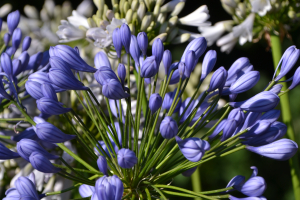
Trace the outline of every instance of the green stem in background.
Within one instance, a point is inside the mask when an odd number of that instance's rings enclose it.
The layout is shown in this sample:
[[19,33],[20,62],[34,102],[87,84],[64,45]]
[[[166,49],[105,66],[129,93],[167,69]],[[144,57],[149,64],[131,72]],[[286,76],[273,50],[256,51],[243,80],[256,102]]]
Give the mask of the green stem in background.
[[[295,140],[295,136],[292,125],[292,114],[291,116],[289,97],[288,95],[281,95],[280,98],[281,109],[283,124],[284,122],[287,126],[287,137],[292,140]],[[298,156],[299,158],[299,154],[298,152],[289,160],[291,171],[291,175],[294,192],[295,198],[295,200],[300,200],[300,174],[299,163]],[[279,62],[282,55],[281,43],[280,40],[279,36],[273,35],[271,35],[272,54],[273,58],[274,68],[276,69],[277,65]],[[283,87],[282,89],[284,92],[287,88],[287,84],[284,82],[282,82]],[[282,81],[285,79],[281,79]]]
[[[201,186],[200,171],[200,167],[198,166],[196,170],[192,175],[191,177],[192,183],[192,187],[193,191],[199,193],[197,192],[201,192]],[[197,197],[198,198],[194,198],[194,200],[201,200],[201,198]]]

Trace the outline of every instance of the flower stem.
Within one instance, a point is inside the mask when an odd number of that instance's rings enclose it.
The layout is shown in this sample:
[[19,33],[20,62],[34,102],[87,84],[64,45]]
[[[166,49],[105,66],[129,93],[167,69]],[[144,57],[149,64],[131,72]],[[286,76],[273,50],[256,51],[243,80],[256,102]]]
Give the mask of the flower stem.
[[[199,165],[196,170],[192,175],[191,177],[192,183],[192,187],[194,192],[201,192],[201,183],[200,174],[200,170]],[[195,200],[199,200],[202,198],[197,197],[199,198],[194,198]]]
[[[287,126],[287,137],[292,140],[295,140],[295,136],[292,125],[292,117],[290,109],[289,99],[289,95],[281,95],[280,98],[281,109],[283,124],[284,122]],[[300,200],[300,175],[299,162],[298,157],[299,155],[298,151],[289,161],[290,165],[292,181],[294,191],[295,199],[296,200]],[[279,36],[275,35],[271,35],[272,54],[274,67],[276,69],[277,65],[279,62],[282,55],[282,53],[281,44]],[[284,92],[287,88],[287,84],[284,82],[282,82],[283,87],[282,89]]]

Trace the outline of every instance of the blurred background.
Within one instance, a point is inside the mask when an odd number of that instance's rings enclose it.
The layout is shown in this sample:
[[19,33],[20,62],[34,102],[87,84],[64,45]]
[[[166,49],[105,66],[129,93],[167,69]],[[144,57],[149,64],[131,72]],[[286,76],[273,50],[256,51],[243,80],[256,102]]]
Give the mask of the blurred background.
[[[200,167],[200,176],[202,190],[212,190],[226,187],[229,180],[236,175],[243,175],[247,178],[251,176],[252,171],[249,167],[254,166],[258,167],[259,175],[265,178],[267,185],[267,189],[265,193],[265,197],[270,200],[294,200],[293,194],[288,161],[281,162],[268,159],[244,150],[230,155],[221,159],[215,159]],[[261,40],[257,43],[247,43],[243,46],[237,45],[230,54],[222,53],[216,45],[207,48],[207,50],[213,49],[217,51],[218,58],[217,63],[215,68],[222,66],[228,69],[235,60],[241,57],[248,57],[256,70],[261,71],[261,78],[258,84],[251,90],[237,97],[237,101],[244,100],[263,90],[271,79],[274,72],[271,52],[268,47],[266,40]],[[187,15],[202,5],[207,5],[210,13],[210,20],[213,24],[219,21],[224,20],[231,19],[231,16],[224,11],[219,0],[187,0],[184,10],[180,13],[179,17]],[[289,93],[293,119],[293,123],[296,135],[296,141],[299,145],[300,119],[300,89],[297,88]],[[25,5],[30,5],[35,6],[38,10],[42,9],[45,0],[0,0],[0,7],[6,3],[10,3],[13,7],[13,10],[18,10],[24,15],[23,9]],[[293,30],[291,40],[285,38],[282,42],[283,51],[291,45],[295,45],[300,49],[300,30]],[[173,184],[179,186],[186,188],[191,189],[191,179],[180,175],[173,180]],[[165,49],[171,48],[174,59],[179,59],[187,44],[186,43],[175,47],[166,46]],[[73,8],[77,7],[81,0],[72,0],[71,3]],[[197,32],[197,28],[189,27],[184,28],[190,31]],[[55,0],[55,4],[62,4],[64,0]],[[291,76],[296,68],[295,66],[293,71],[289,73],[287,77]],[[300,65],[299,60],[296,66]],[[75,198],[78,195],[74,194]]]

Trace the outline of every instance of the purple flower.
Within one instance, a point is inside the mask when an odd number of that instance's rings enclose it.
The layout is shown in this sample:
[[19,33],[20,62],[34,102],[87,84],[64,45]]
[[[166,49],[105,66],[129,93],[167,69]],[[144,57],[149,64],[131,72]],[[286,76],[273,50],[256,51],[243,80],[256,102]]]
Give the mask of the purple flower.
[[11,137],[11,140],[18,142],[23,139],[25,138],[27,139],[36,140],[38,139],[33,127],[30,127],[28,128],[16,135]]
[[18,200],[20,199],[20,195],[17,189],[15,188],[9,188],[5,193],[6,197],[2,200]]
[[101,51],[99,51],[95,56],[94,61],[95,67],[96,65],[96,69],[100,69],[103,65],[104,66],[111,68],[111,65],[109,60],[105,52]]
[[203,60],[202,67],[202,71],[200,81],[203,81],[210,72],[211,72],[215,65],[217,59],[217,55],[216,51],[212,50],[209,50],[206,54]]
[[65,90],[51,83],[51,82],[48,77],[48,74],[47,73],[38,71],[39,72],[36,72],[32,74],[28,77],[28,81],[33,81],[37,82],[41,84],[46,83],[52,84],[52,85],[54,88],[56,93],[59,92],[65,91]]
[[45,123],[40,123],[36,125],[36,133],[39,138],[43,141],[44,141],[52,143],[60,143],[74,139],[77,136],[73,135],[68,135],[64,133],[56,127],[53,125],[47,122],[43,122]]
[[206,91],[210,92],[213,91],[217,89],[219,89],[219,94],[221,94],[226,80],[227,78],[227,72],[224,67],[220,67],[220,68],[216,70],[213,74],[210,82],[209,89]]
[[239,102],[230,102],[229,105],[235,108],[239,107],[244,110],[254,112],[265,112],[275,108],[278,104],[280,100],[278,96],[274,93],[269,91],[264,91],[260,93],[259,93],[253,97],[245,101]]
[[121,56],[122,46],[121,36],[121,32],[119,28],[115,28],[117,29],[114,29],[112,37],[113,43],[114,46],[117,53],[118,58],[122,57]]
[[[226,188],[231,187],[232,187],[237,190],[240,190],[242,185],[245,183],[245,177],[241,175],[236,175],[238,176],[233,177],[229,182],[226,187]],[[231,190],[227,190],[227,192],[229,191]]]
[[257,112],[249,112],[246,114],[246,118],[245,121],[241,130],[245,130],[246,128],[250,127],[261,117],[261,113]]
[[156,57],[155,58],[158,68],[160,65],[160,63],[162,59],[164,51],[164,46],[160,38],[156,38],[158,39],[155,39],[152,45],[152,55]]
[[205,38],[203,37],[198,37],[200,38],[193,39],[187,46],[182,56],[180,61],[185,63],[186,55],[190,49],[191,50],[195,52],[195,57],[196,63],[202,54],[203,54],[207,47],[207,43]]
[[[291,90],[293,89],[300,84],[300,67],[298,67],[293,76],[293,80],[291,85],[290,85],[288,89]],[[282,88],[281,86],[280,90]],[[274,85],[273,87],[275,87]]]
[[79,192],[82,198],[84,198],[92,196],[95,192],[95,187],[93,186],[83,184],[83,186],[82,184],[79,188]]
[[99,156],[98,161],[97,159],[97,164],[100,171],[101,172],[105,175],[108,176],[107,170],[108,166],[107,168],[107,162],[105,157],[103,156]]
[[29,178],[21,176],[15,182],[15,186],[20,196],[21,197],[25,196],[29,196],[36,200],[40,199],[38,194],[36,190],[36,186],[34,184]]
[[[177,89],[176,89],[172,92],[170,92],[166,93],[166,94],[163,100],[162,109],[166,109],[168,111],[170,108],[174,99],[176,92]],[[180,98],[180,100],[176,107],[174,111],[174,113],[178,112],[180,109],[182,100]]]
[[159,64],[158,66],[155,56],[149,56],[151,57],[147,57],[143,63],[141,67],[141,74],[140,72],[141,77],[146,78],[150,78],[154,76],[158,73],[159,68]]
[[12,62],[10,57],[7,53],[3,52],[5,53],[2,53],[1,58],[1,66],[4,72],[12,79],[13,69]]
[[107,200],[105,199],[114,200],[121,200],[122,196],[123,196],[124,188],[122,181],[115,175],[109,177],[105,176],[104,176],[100,178],[96,181],[95,189],[97,196],[99,200]]
[[194,51],[191,50],[187,52],[185,62],[185,71],[184,73],[186,77],[190,77],[190,75],[192,72],[195,66],[194,67],[195,63],[195,60],[196,56]]
[[[16,76],[18,75],[25,70],[28,64],[30,58],[29,54],[25,51],[23,52],[22,52],[20,56],[19,55],[18,59],[14,59],[13,62],[13,75]],[[20,64],[17,63],[21,62],[20,63]]]
[[281,161],[287,160],[294,156],[298,150],[298,145],[294,141],[287,139],[281,139],[272,143],[258,147],[250,146],[245,147],[250,151],[269,158]]
[[0,159],[2,160],[6,160],[15,158],[19,158],[20,156],[19,154],[10,150],[4,145],[1,142],[0,145]]
[[6,46],[8,46],[11,38],[11,34],[7,33],[5,33],[3,37],[3,40]]
[[40,99],[40,98],[44,97],[42,92],[41,89],[41,84],[37,82],[33,81],[32,81],[29,79],[25,84],[26,91],[31,95],[29,96],[31,96],[36,99]]
[[164,65],[165,71],[165,75],[169,75],[168,74],[172,61],[172,55],[170,51],[169,50],[165,50],[163,56],[162,60]]
[[131,36],[130,50],[130,54],[131,56],[134,60],[136,65],[139,66],[140,48],[139,50],[137,39],[136,36],[132,35]]
[[260,77],[260,75],[258,71],[251,71],[247,73],[246,73],[237,79],[237,81],[232,84],[229,89],[231,93],[238,94],[246,91],[250,89],[255,86],[258,81]]
[[98,69],[96,73],[94,75],[95,78],[98,83],[103,86],[111,79],[117,80],[118,82],[118,78],[117,76],[111,68],[106,66],[102,66],[102,67]]
[[103,95],[110,99],[112,99],[116,100],[124,98],[128,98],[130,95],[124,92],[122,85],[118,80],[114,79],[108,79],[106,84],[104,86],[103,84],[102,91]]
[[160,125],[160,132],[163,138],[168,139],[170,139],[176,136],[178,132],[178,127],[177,123],[172,117],[168,116],[166,117],[162,120],[162,121]]
[[148,44],[148,38],[146,33],[144,32],[140,32],[139,34],[138,32],[137,39],[138,45],[141,51],[142,51],[142,55],[145,56],[146,56],[147,52]]
[[137,165],[137,161],[138,161],[136,156],[134,152],[129,149],[127,149],[123,148],[119,150],[117,154],[117,158],[119,166],[123,168],[132,168],[136,163]]
[[208,137],[209,139],[210,140],[211,140],[217,136],[223,129],[225,125],[227,120],[225,119],[226,120],[222,120],[215,129],[212,134]]
[[185,67],[186,69],[185,63],[181,62],[180,62],[178,66],[178,70],[180,79],[181,79],[184,77],[185,71]]
[[40,65],[43,60],[43,53],[41,52],[39,52],[31,56],[30,57],[29,61],[27,65],[26,70],[32,70],[32,69],[36,70]]
[[232,136],[235,131],[237,127],[237,123],[235,119],[228,119],[228,121],[227,119],[223,129],[223,134],[221,140],[222,141],[224,141]]
[[243,123],[245,119],[245,115],[243,111],[239,108],[235,108],[237,109],[233,109],[230,113],[229,112],[228,119],[235,119],[237,123],[237,127],[238,126],[242,123]]
[[123,85],[124,85],[125,80],[126,76],[126,69],[124,65],[125,64],[120,63],[118,66],[117,73],[118,71],[118,75]]
[[131,32],[127,24],[124,23],[124,25],[123,23],[120,29],[120,32],[122,44],[124,46],[126,53],[129,53],[130,46],[131,36]]
[[27,36],[23,39],[22,48],[22,52],[27,51],[31,44],[31,37]]
[[157,93],[155,93],[151,95],[149,99],[149,107],[152,113],[152,114],[156,112],[162,105],[162,97]]
[[58,101],[58,99],[56,95],[55,91],[52,85],[47,83],[43,83],[41,86],[41,90],[43,94],[44,97],[57,101]]
[[277,84],[273,86],[269,91],[270,91],[278,95],[280,93],[283,86],[282,84]]
[[43,113],[51,115],[58,115],[66,113],[70,111],[72,109],[70,108],[66,108],[61,105],[63,104],[57,101],[46,97],[42,97],[36,101],[37,105],[37,108]]
[[261,176],[256,176],[247,180],[242,186],[240,190],[242,193],[248,196],[253,197],[261,196],[264,192],[266,188],[266,184],[264,178],[260,177]]
[[271,124],[269,121],[260,121],[258,122],[251,127],[248,132],[242,135],[241,138],[257,137],[255,136],[262,134],[267,131]]
[[9,15],[8,13],[7,19],[7,23],[8,29],[10,34],[12,34],[18,25],[20,20],[20,14],[18,10],[17,10],[13,12],[12,11]]
[[48,158],[44,156],[44,155],[40,153],[35,151],[30,155],[29,160],[33,167],[34,168],[41,172],[46,173],[56,173],[60,171],[62,169],[54,167],[52,163],[48,160]]
[[19,46],[21,42],[22,37],[22,33],[20,28],[16,28],[13,33],[12,36],[12,44],[13,48],[18,49]]

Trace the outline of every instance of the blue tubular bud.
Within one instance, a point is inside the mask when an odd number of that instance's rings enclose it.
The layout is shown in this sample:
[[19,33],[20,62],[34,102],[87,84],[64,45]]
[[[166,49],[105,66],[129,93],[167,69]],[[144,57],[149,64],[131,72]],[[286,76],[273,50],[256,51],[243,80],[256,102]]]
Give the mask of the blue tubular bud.
[[40,84],[47,83],[51,84],[55,90],[56,93],[61,92],[66,90],[64,89],[63,89],[51,83],[50,79],[49,81],[48,73],[37,71],[39,72],[36,72],[32,74],[28,77],[28,81],[26,82],[30,81],[34,81],[40,83]]
[[82,184],[79,188],[79,192],[82,198],[84,198],[89,197],[93,195],[95,191],[95,187],[93,186],[88,185],[84,184]]
[[283,77],[290,71],[297,61],[300,55],[300,50],[295,47],[296,46],[291,46],[285,51],[280,61],[279,62],[277,67],[275,71],[273,79],[274,79],[275,76],[279,66],[281,65],[280,73],[278,75],[275,79],[275,81],[278,81]]
[[20,20],[20,14],[18,10],[17,10],[13,12],[12,11],[9,15],[8,13],[7,19],[7,23],[8,29],[10,34],[12,34],[18,25]]
[[10,150],[4,145],[1,142],[0,145],[0,159],[2,160],[6,160],[15,158],[19,158],[20,156],[19,154]]
[[22,37],[22,33],[20,28],[16,28],[13,33],[12,36],[12,46],[16,49],[18,49],[21,42]]
[[251,197],[239,198],[229,195],[229,199],[232,200],[268,200],[266,198],[262,196],[260,197]]
[[224,141],[232,136],[237,127],[237,123],[235,119],[228,119],[228,121],[227,119],[223,129],[223,134],[221,140],[222,141]]
[[[278,95],[280,93],[283,86],[282,84],[277,84],[273,86],[269,91],[270,91]],[[290,90],[290,87],[289,88]]]
[[[170,92],[166,93],[164,100],[163,99],[162,109],[166,109],[168,111],[170,108],[174,99],[176,92],[177,89],[176,89],[172,92]],[[182,101],[180,98],[179,102],[176,107],[174,111],[174,113],[178,112],[179,111],[181,106]]]
[[251,146],[247,146],[246,149],[257,154],[273,159],[281,161],[287,160],[294,156],[298,150],[298,145],[294,141],[287,139],[282,139],[278,140],[269,144],[257,147]]
[[266,188],[266,184],[264,178],[260,177],[261,176],[256,176],[247,180],[242,186],[240,190],[242,193],[248,196],[253,197],[261,196],[264,192]]
[[5,53],[2,53],[1,58],[1,66],[3,70],[8,76],[12,78],[13,70],[12,62],[10,57],[7,53],[3,52]]
[[225,86],[229,86],[234,82],[241,76],[246,73],[252,70],[253,68],[253,67],[250,63],[249,59],[245,57],[240,57],[242,58],[237,59],[231,66],[228,71],[228,76],[226,81]]
[[151,95],[149,99],[149,107],[153,115],[162,105],[162,97],[157,93],[155,93]]
[[41,86],[41,90],[43,94],[44,97],[51,99],[55,101],[58,101],[58,99],[56,95],[55,91],[52,85],[47,83],[43,83]]
[[200,81],[203,81],[206,77],[212,70],[214,67],[217,60],[217,55],[216,51],[212,50],[209,50],[206,54],[203,60],[202,67],[202,71]]
[[163,138],[168,139],[170,139],[176,136],[178,132],[178,127],[177,123],[172,117],[168,116],[166,117],[162,120],[162,121],[160,125],[160,132]]
[[43,113],[51,115],[58,115],[66,113],[72,110],[70,109],[72,108],[64,108],[61,103],[57,101],[46,97],[42,97],[36,101],[37,105],[37,108]]
[[139,66],[140,50],[138,46],[137,40],[136,36],[132,35],[131,36],[130,50],[130,54],[133,59],[134,59],[135,63],[135,64]]
[[105,175],[108,176],[107,170],[108,168],[106,158],[103,156],[99,156],[98,161],[97,159],[97,164],[100,171],[101,172]]
[[20,68],[22,68],[21,61],[17,59],[14,59],[12,62],[13,72],[13,76],[15,76],[16,72],[23,70]]
[[124,65],[125,64],[120,63],[118,66],[117,72],[118,72],[119,79],[120,79],[123,85],[124,85],[125,80],[126,76],[126,69]]
[[121,58],[122,44],[120,30],[119,28],[115,28],[113,32],[112,39],[113,40],[113,44],[115,48],[118,58]]
[[30,127],[25,130],[16,135],[11,137],[11,140],[18,142],[23,139],[25,138],[28,139],[34,140],[38,139],[36,134],[33,128],[34,127]]
[[37,142],[33,140],[29,139],[23,139],[17,143],[17,150],[20,156],[29,162],[30,162],[29,159],[30,155],[34,152],[38,152],[42,154],[47,158],[52,160],[53,159],[58,159],[59,157],[60,156],[53,155],[49,153]]
[[15,186],[20,196],[21,197],[26,195],[32,197],[36,200],[40,199],[36,190],[36,186],[34,184],[29,178],[21,176],[15,182]]
[[147,52],[148,44],[148,38],[146,33],[144,32],[140,32],[139,34],[138,32],[137,39],[138,45],[141,51],[142,51],[142,55],[145,56],[146,56]]
[[130,46],[131,36],[131,32],[127,24],[124,23],[124,25],[123,23],[120,29],[120,32],[122,44],[124,46],[126,53],[129,53]]
[[95,191],[99,200],[107,200],[105,199],[114,200],[121,200],[123,195],[124,189],[124,187],[122,181],[115,175],[109,177],[108,176],[104,176],[100,178],[96,181],[95,187]]
[[192,167],[194,168],[189,169],[182,173],[183,176],[188,177],[189,177],[196,171],[197,167]]
[[50,123],[46,122],[43,123],[40,123],[36,125],[36,133],[39,138],[43,141],[49,142],[52,143],[60,143],[65,142],[73,139],[77,137],[74,135],[68,135],[64,133],[56,127]]
[[111,79],[118,80],[118,78],[115,73],[111,68],[106,66],[102,66],[102,67],[98,69],[96,73],[94,75],[95,78],[98,83],[102,86],[103,86]]
[[275,108],[278,104],[280,100],[278,96],[274,93],[269,91],[264,91],[260,93],[259,93],[253,97],[245,101],[239,102],[229,102],[229,105],[235,108],[239,107],[244,110],[254,112],[266,112],[270,110]]
[[152,55],[156,56],[155,57],[156,62],[158,67],[160,66],[160,63],[162,59],[164,50],[164,46],[160,38],[158,38],[153,42],[152,49]]
[[276,121],[280,116],[280,110],[274,110],[276,109],[272,110],[271,110],[265,113],[259,118],[257,122],[266,121],[272,123]]
[[266,121],[259,121],[259,122],[252,126],[249,131],[241,136],[241,138],[249,137],[252,138],[250,137],[255,137],[264,133],[268,130],[271,124],[270,122]]
[[155,56],[149,56],[151,57],[147,57],[143,63],[141,67],[141,74],[140,72],[141,77],[146,78],[150,78],[154,76],[158,73],[159,67],[157,64]]
[[22,48],[22,52],[27,51],[31,44],[31,39],[32,41],[31,37],[27,36],[23,39]]
[[199,37],[197,38],[192,40],[187,46],[182,56],[180,61],[185,63],[186,55],[190,49],[191,50],[195,52],[195,60],[198,61],[198,60],[202,54],[203,54],[207,47],[207,43],[205,38],[203,37]]
[[130,96],[127,92],[126,94],[122,86],[122,85],[118,80],[114,79],[109,79],[106,84],[103,85],[102,90],[103,95],[110,99],[118,100],[119,99],[128,98]]
[[52,163],[42,154],[38,152],[34,152],[30,155],[29,160],[33,167],[34,168],[41,172],[46,173],[56,173],[60,171],[62,169],[54,167]]
[[231,93],[238,94],[246,91],[250,89],[255,86],[258,81],[259,81],[260,75],[258,71],[251,71],[243,75],[235,82],[231,85],[229,89]]
[[[14,76],[16,76],[25,70],[28,64],[30,58],[29,54],[25,51],[23,52],[22,52],[20,56],[19,56],[17,60],[21,61],[20,62],[20,66],[17,68],[16,69],[14,65],[13,66],[13,72]],[[14,64],[14,60],[13,63]]]
[[[291,90],[293,89],[300,84],[300,67],[298,67],[293,76],[293,80],[291,85],[290,85],[288,89]],[[275,87],[274,85],[273,87]]]
[[193,51],[188,51],[187,55],[186,53],[185,66],[186,66],[185,69],[184,75],[188,78],[192,72],[195,66],[194,67],[195,61],[195,52]]
[[111,68],[111,65],[106,53],[102,51],[100,51],[95,55],[94,62],[94,63],[97,69],[99,69],[103,66],[105,66]]
[[[238,176],[233,177],[229,182],[226,187],[226,188],[231,187],[232,187],[237,190],[240,190],[242,186],[245,182],[245,177],[240,175],[236,175]],[[231,190],[227,190],[226,192],[233,191]]]
[[6,197],[2,200],[18,200],[20,199],[20,195],[17,189],[15,188],[9,188],[5,193]]
[[185,63],[181,62],[180,62],[178,66],[179,77],[182,79],[185,73],[186,69]]
[[39,52],[31,56],[30,57],[28,64],[26,68],[26,70],[30,70],[34,69],[34,70],[38,68],[40,65],[43,59],[43,53],[41,52]]
[[163,58],[162,58],[165,70],[165,75],[169,75],[168,74],[172,61],[172,55],[170,51],[169,50],[165,50],[163,56]]
[[129,149],[127,149],[123,148],[119,150],[117,156],[118,163],[120,167],[125,168],[132,168],[137,162],[138,161],[136,156],[134,152]]
[[221,67],[215,71],[212,76],[210,83],[209,89],[206,91],[210,92],[213,91],[217,89],[219,89],[219,94],[221,94],[225,83],[227,78],[227,72],[224,67]]
[[25,83],[26,92],[27,91],[31,96],[32,97],[36,99],[39,99],[43,97],[44,97],[42,92],[41,89],[41,84],[37,82],[29,80]]
[[198,138],[189,138],[182,140],[180,137],[176,136],[175,137],[176,141],[182,153],[189,161],[193,162],[197,162],[201,160],[203,155],[205,154],[205,151],[209,149],[209,143],[205,141]]
[[[172,70],[174,71],[171,78],[169,85],[170,83],[170,85],[178,83],[180,79],[180,76],[178,66],[179,65],[177,61],[176,63],[173,63],[170,67],[168,74],[169,77],[170,75]],[[183,81],[186,78],[183,74]]]
[[230,113],[229,112],[228,119],[235,119],[237,123],[237,127],[238,126],[242,123],[243,123],[245,119],[245,115],[243,111],[239,108],[235,108],[237,109],[233,109]]
[[3,37],[3,40],[6,46],[8,46],[9,42],[10,42],[11,36],[9,33],[5,33]]
[[217,136],[223,129],[225,125],[227,120],[225,119],[226,120],[222,120],[218,125],[213,132],[208,138],[210,140],[211,140]]
[[243,126],[241,130],[245,130],[246,128],[250,127],[261,117],[261,113],[255,112],[250,112],[246,114],[247,116],[243,125]]
[[72,68],[73,69],[77,71],[92,72],[92,73],[96,72],[96,69],[88,65],[78,54],[74,49],[69,46],[65,45],[57,45],[54,47],[50,47],[50,52],[49,50],[50,57],[54,56],[58,56],[59,57],[70,65]]

